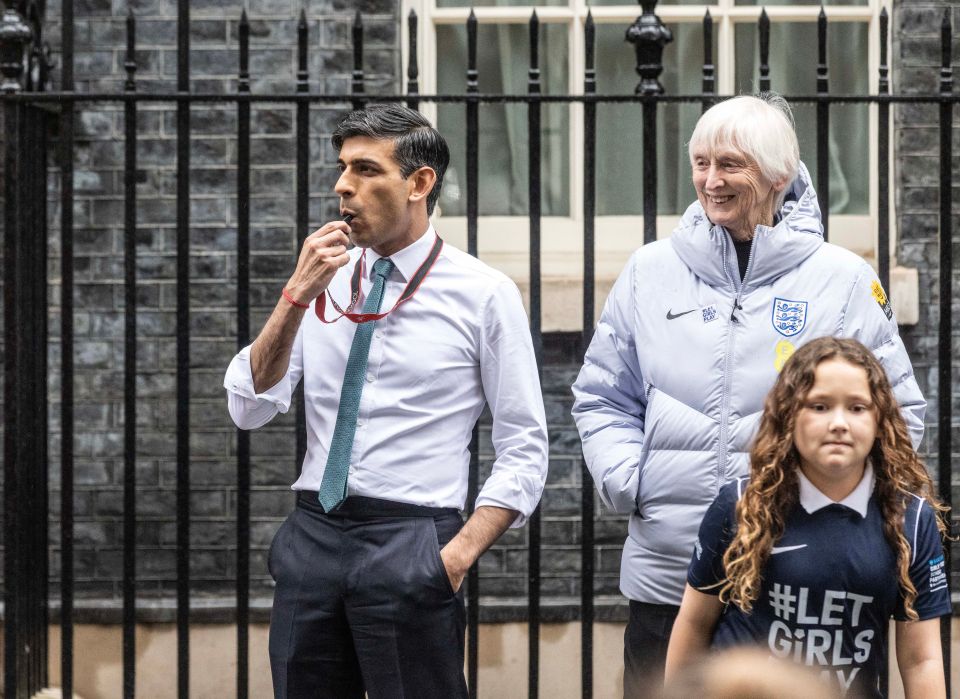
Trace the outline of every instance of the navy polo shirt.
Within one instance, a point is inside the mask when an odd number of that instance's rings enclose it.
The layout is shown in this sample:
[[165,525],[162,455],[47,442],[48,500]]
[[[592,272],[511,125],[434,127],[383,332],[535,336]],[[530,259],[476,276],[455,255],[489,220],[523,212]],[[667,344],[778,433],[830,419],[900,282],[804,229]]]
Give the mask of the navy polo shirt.
[[[769,649],[770,655],[818,668],[822,677],[845,691],[853,688],[866,697],[881,697],[878,687],[879,670],[886,663],[888,618],[906,621],[896,568],[896,554],[884,536],[881,513],[873,495],[873,472],[869,466],[859,486],[842,504],[830,501],[800,473],[800,500],[786,519],[783,537],[776,543],[764,569],[759,597],[748,615],[732,604],[726,606],[714,633],[713,648],[758,644]],[[913,606],[921,621],[951,613],[942,544],[932,509],[922,498],[910,496],[906,507],[904,532],[911,547],[910,577],[918,593]],[[731,540],[735,525],[735,507],[748,479],[742,479],[725,485],[703,519],[687,579],[690,585],[704,593],[718,594],[724,575],[722,557]]]

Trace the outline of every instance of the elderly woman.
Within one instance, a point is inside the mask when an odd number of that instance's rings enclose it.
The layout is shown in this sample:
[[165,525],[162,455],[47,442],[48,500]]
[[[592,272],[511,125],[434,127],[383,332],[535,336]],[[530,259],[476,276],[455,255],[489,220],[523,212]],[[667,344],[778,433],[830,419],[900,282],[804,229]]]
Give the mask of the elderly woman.
[[855,254],[824,242],[817,197],[800,154],[789,108],[781,97],[744,97],[723,101],[702,115],[690,140],[689,153],[698,200],[689,207],[671,238],[645,246],[633,255],[611,291],[574,388],[574,411],[586,460],[604,505],[630,517],[621,565],[620,589],[629,600],[630,612],[625,638],[625,697],[640,696],[662,677],[667,644],[683,593],[686,571],[703,515],[723,484],[748,472],[748,454],[766,395],[783,365],[797,347],[819,336],[853,336],[872,350],[884,366],[916,446],[922,437],[924,404],[887,298],[872,268]]

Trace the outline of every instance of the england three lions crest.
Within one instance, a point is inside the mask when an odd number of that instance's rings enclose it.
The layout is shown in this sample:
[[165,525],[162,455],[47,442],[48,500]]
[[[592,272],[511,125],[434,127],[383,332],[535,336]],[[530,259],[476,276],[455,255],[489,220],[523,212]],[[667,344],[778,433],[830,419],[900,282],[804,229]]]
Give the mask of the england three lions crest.
[[797,301],[779,298],[775,298],[773,306],[772,321],[774,328],[782,335],[788,337],[794,336],[801,332],[805,326],[808,306],[808,301]]

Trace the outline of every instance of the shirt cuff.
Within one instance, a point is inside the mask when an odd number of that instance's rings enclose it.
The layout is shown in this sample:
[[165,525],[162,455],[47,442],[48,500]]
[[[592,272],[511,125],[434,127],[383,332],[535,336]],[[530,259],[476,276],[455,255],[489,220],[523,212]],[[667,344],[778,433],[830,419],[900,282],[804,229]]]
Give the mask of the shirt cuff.
[[[543,488],[542,483],[538,478],[536,484],[531,479],[522,479],[515,476],[504,478],[495,473],[489,477],[475,501],[475,507],[492,506],[515,511],[519,514],[511,524],[510,528],[522,527],[536,508],[542,494]],[[523,484],[523,480],[530,480],[527,486]]]
[[228,392],[251,401],[272,403],[281,412],[286,413],[289,409],[291,401],[291,393],[287,376],[282,377],[275,385],[260,393],[255,391],[250,362],[250,345],[240,351],[231,362],[224,377],[224,387]]

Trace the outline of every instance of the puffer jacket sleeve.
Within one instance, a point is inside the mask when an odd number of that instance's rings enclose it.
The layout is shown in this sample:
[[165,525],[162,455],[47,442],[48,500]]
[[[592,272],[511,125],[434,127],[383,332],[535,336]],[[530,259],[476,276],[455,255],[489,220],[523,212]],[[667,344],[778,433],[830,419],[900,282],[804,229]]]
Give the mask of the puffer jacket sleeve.
[[581,437],[585,459],[604,504],[618,513],[630,513],[635,510],[639,481],[639,461],[644,438],[644,422],[646,399],[633,330],[633,312],[636,302],[633,280],[636,262],[636,253],[616,282],[608,298],[586,355],[584,364],[573,387],[574,400],[573,413]]
[[926,402],[916,381],[911,362],[899,334],[898,326],[888,298],[872,268],[865,262],[861,268],[845,308],[841,334],[858,340],[872,350],[885,369],[909,431],[914,448],[918,449],[923,438]]

